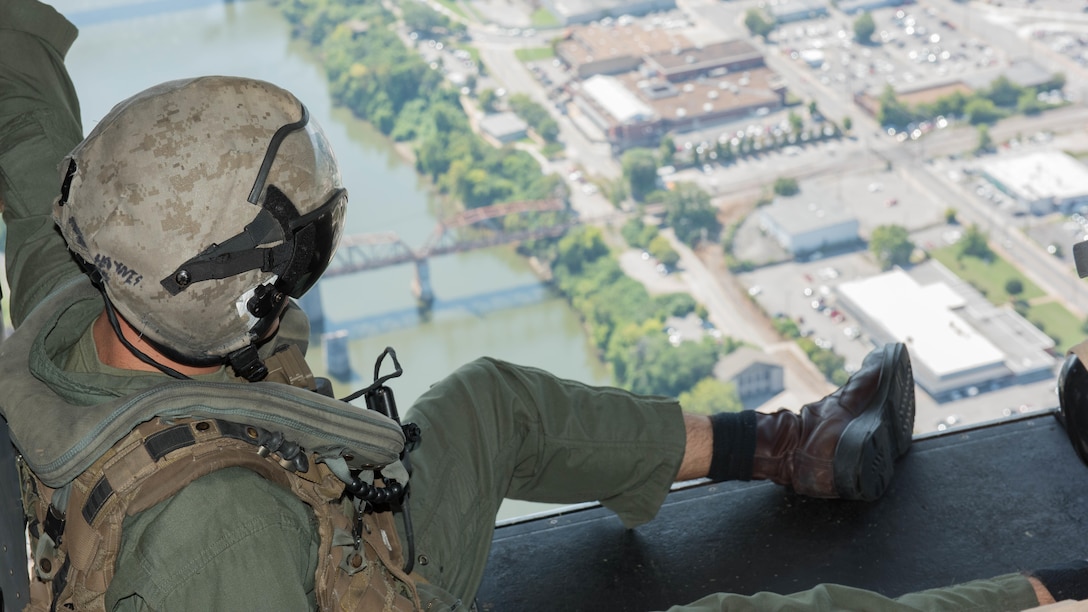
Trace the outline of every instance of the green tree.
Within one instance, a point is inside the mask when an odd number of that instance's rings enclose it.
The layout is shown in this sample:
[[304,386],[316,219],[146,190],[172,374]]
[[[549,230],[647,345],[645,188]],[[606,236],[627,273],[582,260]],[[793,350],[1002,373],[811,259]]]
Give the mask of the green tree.
[[498,100],[498,96],[494,89],[489,88],[479,92],[478,99],[481,109],[486,112],[494,112],[496,109],[496,104]]
[[981,94],[999,107],[1011,108],[1016,106],[1024,90],[1003,75],[995,79],[991,84],[989,88]]
[[663,317],[675,316],[676,317],[685,317],[689,314],[696,311],[697,304],[694,298],[688,293],[671,293],[653,296],[652,300],[655,311]]
[[1016,296],[1022,293],[1024,289],[1022,281],[1018,278],[1013,277],[1007,280],[1005,284],[1005,292],[1011,296]]
[[954,207],[949,207],[945,209],[944,216],[946,224],[954,224],[958,223],[958,212]]
[[975,98],[968,101],[965,107],[964,112],[969,122],[973,125],[994,123],[1003,117],[1004,113],[999,109],[995,105],[990,99],[984,98]]
[[719,354],[719,349],[709,337],[700,342],[682,342],[678,346],[672,347],[664,333],[642,339],[633,349],[634,356],[628,369],[630,389],[636,393],[661,395],[676,397],[691,390],[699,381],[711,375]]
[[788,112],[788,120],[792,133],[799,134],[802,130],[804,125],[804,121],[799,115],[792,111]]
[[771,21],[767,20],[759,9],[751,8],[746,12],[744,21],[745,25],[752,35],[759,36],[766,39],[770,32],[774,30],[775,24]]
[[783,196],[789,196],[796,195],[800,190],[798,182],[795,178],[787,177],[778,177],[773,184],[773,192],[778,195]]
[[1016,105],[1017,112],[1021,113],[1028,116],[1032,116],[1040,114],[1046,107],[1045,103],[1040,102],[1034,89],[1026,89],[1021,94]]
[[958,117],[964,115],[968,97],[961,91],[957,90],[949,94],[938,99],[932,108],[932,116]]
[[693,183],[681,182],[665,195],[665,220],[673,229],[677,238],[685,244],[693,246],[704,237],[716,240],[722,226],[717,218],[717,210],[711,205],[709,194]]
[[628,184],[631,197],[638,202],[644,201],[646,195],[656,188],[658,166],[652,152],[646,149],[631,149],[624,152],[621,159],[622,173]]
[[915,247],[911,241],[908,232],[904,227],[897,225],[881,225],[873,230],[870,240],[870,249],[876,259],[883,269],[887,270],[894,266],[902,266],[910,263],[910,257]]
[[697,414],[708,415],[725,412],[738,412],[742,410],[743,406],[734,384],[721,381],[714,378],[705,378],[700,381],[688,392],[682,393],[678,399],[680,404],[686,412]]
[[974,152],[979,155],[990,152],[994,149],[994,144],[987,125],[983,124],[978,126],[978,142]]
[[878,113],[878,121],[883,126],[892,126],[900,129],[904,127],[915,120],[916,116],[905,103],[901,102],[897,97],[894,90],[890,85],[886,85],[879,98],[880,106]]
[[966,229],[963,235],[957,244],[957,259],[961,259],[969,256],[988,261],[993,260],[994,254],[988,244],[987,238],[977,225],[973,224]]
[[675,160],[676,144],[672,136],[667,134],[661,140],[659,146],[659,154],[662,166],[672,166]]
[[672,270],[680,260],[680,256],[672,247],[668,239],[659,234],[652,239],[648,246],[648,252],[657,260]]
[[1035,89],[1038,91],[1042,91],[1063,90],[1066,84],[1066,75],[1062,72],[1055,72],[1048,81],[1038,85]]
[[854,22],[853,27],[856,40],[861,44],[866,45],[871,44],[872,40],[872,36],[875,32],[876,26],[871,14],[869,12],[865,12],[858,17]]
[[842,121],[842,127],[843,131],[848,132],[852,131],[852,120],[850,116],[845,116]]
[[659,234],[657,226],[645,224],[641,217],[636,216],[625,223],[621,230],[621,234],[625,241],[631,246],[643,249],[648,249],[650,242]]
[[448,30],[451,24],[450,19],[432,9],[424,3],[412,1],[399,4],[402,14],[402,18],[408,29],[431,33],[440,30]]
[[564,267],[573,272],[580,272],[585,265],[592,263],[609,252],[600,228],[593,226],[583,226],[574,231],[569,232],[559,241],[557,253],[556,264]]

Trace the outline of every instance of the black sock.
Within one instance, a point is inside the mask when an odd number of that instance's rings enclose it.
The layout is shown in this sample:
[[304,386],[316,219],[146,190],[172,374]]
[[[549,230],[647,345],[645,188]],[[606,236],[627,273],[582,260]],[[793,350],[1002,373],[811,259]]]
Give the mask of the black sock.
[[737,413],[718,413],[710,416],[713,445],[711,464],[708,477],[715,481],[736,480],[751,480],[756,442],[756,415],[754,411],[746,410]]
[[1031,571],[1027,573],[1039,580],[1047,589],[1056,601],[1069,600],[1081,600],[1088,599],[1088,560],[1077,560],[1055,567]]

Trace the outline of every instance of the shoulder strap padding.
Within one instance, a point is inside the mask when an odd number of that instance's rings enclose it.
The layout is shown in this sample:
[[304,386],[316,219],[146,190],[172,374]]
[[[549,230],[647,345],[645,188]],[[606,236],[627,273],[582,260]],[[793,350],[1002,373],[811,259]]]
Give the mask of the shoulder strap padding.
[[399,424],[380,414],[305,390],[276,383],[211,383],[195,381],[164,382],[135,395],[88,406],[75,406],[63,400],[32,373],[29,366],[31,351],[43,351],[43,336],[54,326],[64,310],[81,301],[102,299],[88,281],[68,284],[42,302],[13,335],[0,344],[0,380],[21,382],[6,385],[6,395],[0,399],[0,414],[10,422],[12,440],[33,472],[48,486],[57,488],[71,481],[138,425],[157,417],[217,418],[254,425],[279,433],[321,458],[344,457],[351,467],[381,466],[397,460],[405,441]]

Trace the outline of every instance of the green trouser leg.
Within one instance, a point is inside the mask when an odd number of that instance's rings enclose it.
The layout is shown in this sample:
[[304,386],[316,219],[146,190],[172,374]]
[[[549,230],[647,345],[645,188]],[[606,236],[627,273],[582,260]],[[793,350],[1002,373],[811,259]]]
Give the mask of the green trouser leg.
[[869,591],[837,585],[820,585],[810,590],[788,595],[760,593],[750,596],[727,594],[710,595],[689,605],[670,608],[668,612],[708,612],[712,611],[745,612],[831,612],[835,611],[906,612],[1010,612],[1024,610],[1039,605],[1033,589],[1027,578],[1020,574],[1009,574],[986,580],[979,580],[957,585],[908,594],[896,599],[885,597]]
[[[494,530],[494,516],[505,497],[543,502],[568,503],[596,500],[616,512],[628,527],[642,523],[655,516],[679,467],[685,443],[683,422],[678,404],[668,399],[639,397],[617,389],[593,387],[559,379],[538,369],[520,367],[485,358],[466,365],[425,393],[405,415],[405,422],[415,422],[423,429],[423,441],[411,457],[414,468],[410,503],[415,531],[416,573],[463,602],[471,602],[481,581]],[[850,587],[824,585],[793,595],[762,593],[751,596],[715,594],[669,612],[801,610],[976,611],[1020,610],[1038,605],[1029,581],[1018,573],[1005,576],[893,598]],[[420,588],[424,603],[454,604],[424,583]]]
[[479,586],[492,541],[496,513],[504,497],[552,503],[573,503],[596,500],[617,513],[626,526],[634,526],[653,519],[677,474],[685,446],[685,430],[679,404],[666,398],[637,396],[618,389],[594,387],[557,378],[539,369],[519,367],[484,357],[461,368],[426,392],[406,414],[404,421],[417,423],[424,433],[419,448],[413,452],[410,506],[415,534],[416,572],[465,602],[472,601]]

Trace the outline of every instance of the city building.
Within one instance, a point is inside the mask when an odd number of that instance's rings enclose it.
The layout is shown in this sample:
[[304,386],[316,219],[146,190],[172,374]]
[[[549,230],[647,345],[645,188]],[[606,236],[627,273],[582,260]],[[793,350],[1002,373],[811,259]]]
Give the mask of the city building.
[[668,11],[676,8],[675,0],[543,0],[540,4],[556,16],[563,25],[583,24],[612,17],[620,17],[625,15],[638,16],[657,11]]
[[646,69],[651,73],[658,75],[671,82],[686,81],[702,76],[716,77],[725,75],[729,73],[759,68],[765,65],[763,54],[750,43],[744,40],[728,40],[704,46],[695,46],[682,49],[676,48],[647,55],[644,61]]
[[502,112],[487,115],[480,120],[480,128],[484,135],[499,145],[514,142],[527,136],[528,124],[513,112]]
[[589,118],[605,133],[615,149],[621,150],[633,146],[653,146],[665,132],[664,123],[649,105],[614,76],[596,75],[582,82],[578,91],[573,100],[583,114]]
[[843,0],[837,3],[837,8],[847,15],[869,12],[882,8],[910,4],[914,0]]
[[779,245],[798,258],[803,258],[817,252],[858,242],[858,220],[839,202],[816,203],[802,196],[779,197],[771,204],[758,209],[760,227],[777,241]]
[[997,188],[1037,215],[1043,215],[1058,211],[1067,214],[1088,205],[1088,170],[1083,163],[1060,150],[1047,150],[1011,157],[1000,157],[983,163],[980,168],[983,176]]
[[578,78],[585,79],[598,74],[616,74],[634,70],[643,63],[645,57],[657,53],[693,48],[693,43],[679,31],[662,27],[645,28],[640,24],[614,22],[606,25],[599,23],[571,28],[564,39],[556,43],[555,50],[557,57],[574,71]]
[[717,379],[734,384],[738,395],[742,400],[753,397],[769,397],[784,391],[784,368],[766,353],[744,345],[720,359],[714,368],[714,374]]
[[876,343],[903,341],[910,351],[915,379],[919,385],[938,400],[953,399],[1006,385],[1052,377],[1054,342],[1008,306],[997,307],[938,262],[931,261],[907,271],[896,269],[874,277],[842,283],[836,287],[838,305],[857,320]]
[[824,0],[777,0],[764,5],[764,9],[776,23],[780,24],[829,16],[828,2]]

